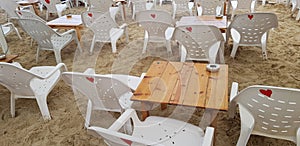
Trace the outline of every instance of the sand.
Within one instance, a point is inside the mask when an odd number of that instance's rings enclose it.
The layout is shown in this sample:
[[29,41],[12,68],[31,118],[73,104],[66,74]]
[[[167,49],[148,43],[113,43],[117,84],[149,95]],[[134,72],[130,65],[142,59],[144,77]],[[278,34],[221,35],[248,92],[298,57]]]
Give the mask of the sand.
[[[72,89],[61,80],[49,95],[47,100],[52,120],[48,121],[43,120],[35,100],[27,99],[18,99],[16,102],[16,117],[12,118],[10,114],[10,92],[4,87],[0,86],[0,145],[105,145],[100,137],[95,137],[89,134],[84,127],[84,119],[85,103],[80,95],[74,96]],[[279,22],[279,27],[270,32],[267,50],[269,59],[266,61],[262,61],[261,49],[257,47],[240,47],[237,52],[235,60],[229,57],[232,46],[231,41],[225,51],[225,61],[229,66],[229,90],[233,81],[239,83],[240,90],[248,86],[257,84],[262,85],[269,85],[296,88],[300,88],[300,23],[290,16],[290,8],[283,5],[274,5],[258,6],[257,11],[266,12],[273,12],[277,14]],[[97,74],[120,73],[134,75],[138,76],[147,70],[152,61],[159,59],[175,61],[179,61],[178,50],[175,43],[172,44],[173,55],[168,55],[163,44],[156,44],[152,43],[148,45],[148,49],[146,54],[141,54],[143,42],[143,31],[130,19],[131,15],[129,9],[127,9],[127,18],[129,37],[128,44],[123,36],[117,45],[117,53],[113,54],[109,43],[103,44],[98,43],[95,48],[93,55],[88,54],[92,33],[86,29],[82,30],[82,36],[81,45],[84,51],[81,53],[77,50],[74,42],[62,50],[62,60],[67,66],[70,71],[83,71],[88,67],[95,68]],[[28,69],[34,66],[49,65],[56,65],[53,52],[46,51],[42,51],[38,63],[35,62],[35,57],[37,44],[30,45],[30,37],[18,26],[16,21],[14,21],[24,39],[20,40],[13,32],[6,37],[11,53],[20,55],[15,61],[21,63],[23,67]],[[232,120],[228,117],[227,112],[219,112],[217,123],[218,128],[216,132],[216,146],[226,146],[235,145],[238,139],[240,131],[240,122],[238,112]],[[288,141],[269,138],[258,136],[251,136],[248,142],[248,146],[265,145],[296,145]],[[150,115],[169,116],[173,109],[184,112],[189,110],[170,106],[166,111],[159,111],[159,109],[154,109]],[[204,110],[193,110],[189,123],[198,125]],[[76,7],[63,13],[79,14],[86,9],[83,7],[76,8]],[[170,10],[170,4],[166,4],[157,8]],[[1,10],[1,24],[5,22],[5,16]],[[120,14],[117,14],[117,22],[122,23]],[[109,120],[117,118],[117,115],[110,116]],[[40,16],[45,19],[45,11],[43,11]],[[50,19],[54,19],[57,15],[53,15]],[[99,119],[98,124],[104,124],[99,121],[104,119]]]

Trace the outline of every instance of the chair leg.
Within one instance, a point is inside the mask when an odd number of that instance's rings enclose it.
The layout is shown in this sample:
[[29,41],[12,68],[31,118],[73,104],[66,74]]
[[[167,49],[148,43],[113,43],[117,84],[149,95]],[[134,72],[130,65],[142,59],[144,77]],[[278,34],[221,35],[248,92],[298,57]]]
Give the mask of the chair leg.
[[299,8],[296,18],[297,22],[298,21],[300,20],[300,8]]
[[148,39],[148,33],[149,32],[145,31],[144,43],[142,53],[144,54],[146,51],[148,41],[149,37]]
[[48,21],[49,13],[47,9],[46,16],[46,21]]
[[177,7],[175,3],[173,6],[173,16],[172,16],[174,20],[175,18],[176,10],[177,8],[175,7]]
[[20,40],[22,40],[22,38],[19,33],[18,29],[15,27],[14,28],[14,29]]
[[12,92],[11,94],[11,116],[14,117],[15,117],[15,96]]
[[36,98],[39,108],[44,120],[50,120],[51,118],[48,108],[46,98],[46,96],[40,96],[36,97]]
[[90,54],[93,54],[93,51],[95,43],[95,37],[94,35],[91,43],[90,52]]
[[166,40],[166,44],[167,52],[171,54],[172,56],[171,44],[170,40]]
[[116,46],[117,40],[111,40],[112,52],[115,53],[117,52]]
[[62,62],[61,57],[61,52],[60,54],[61,51],[60,50],[56,50],[54,49],[55,58],[57,63],[57,64]]
[[40,50],[39,46],[37,49],[36,59],[36,63],[38,63],[39,54]]
[[235,42],[233,42],[233,48],[230,56],[233,58],[234,58],[238,47],[238,44]]
[[267,51],[266,50],[267,46],[266,42],[262,42],[262,55],[264,60],[267,60]]
[[90,126],[90,122],[92,110],[92,103],[89,99],[88,101],[87,108],[85,122],[85,128],[86,128]]

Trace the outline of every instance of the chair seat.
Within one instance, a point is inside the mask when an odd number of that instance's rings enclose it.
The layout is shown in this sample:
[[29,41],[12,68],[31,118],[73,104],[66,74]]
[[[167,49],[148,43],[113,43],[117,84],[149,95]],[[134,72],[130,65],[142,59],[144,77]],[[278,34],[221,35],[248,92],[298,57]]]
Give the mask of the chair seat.
[[135,127],[135,128],[132,135],[135,137],[141,137],[145,139],[153,141],[157,141],[157,143],[155,144],[170,145],[175,144],[179,146],[199,146],[203,141],[204,134],[203,130],[199,127],[185,122],[173,119],[163,117],[151,116],[147,117],[142,126]]

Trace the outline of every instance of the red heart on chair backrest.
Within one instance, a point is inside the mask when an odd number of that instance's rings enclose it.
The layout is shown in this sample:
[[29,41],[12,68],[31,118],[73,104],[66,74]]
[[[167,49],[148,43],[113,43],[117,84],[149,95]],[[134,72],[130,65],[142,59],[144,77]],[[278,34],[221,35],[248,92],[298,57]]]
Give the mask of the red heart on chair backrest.
[[262,89],[258,90],[261,91],[259,92],[266,96],[271,97],[272,93],[272,90],[268,89],[266,90]]
[[126,143],[131,146],[132,142],[131,140],[120,138],[122,140]]
[[251,21],[253,17],[253,15],[248,15],[248,17]]
[[150,14],[152,18],[155,18],[156,16],[156,14]]
[[89,12],[88,15],[90,17],[94,16],[93,15],[93,13]]
[[86,79],[93,83],[94,83],[94,78],[92,77],[86,77]]
[[187,30],[190,32],[192,32],[192,27],[186,27],[186,31]]
[[50,0],[46,0],[44,1],[48,4],[50,4]]

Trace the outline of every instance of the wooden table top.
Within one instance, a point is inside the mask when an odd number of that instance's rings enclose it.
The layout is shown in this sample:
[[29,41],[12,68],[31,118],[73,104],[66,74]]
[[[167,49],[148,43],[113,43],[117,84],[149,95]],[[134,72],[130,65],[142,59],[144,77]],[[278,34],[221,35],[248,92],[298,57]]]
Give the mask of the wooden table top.
[[176,22],[176,26],[187,25],[213,25],[219,28],[220,29],[226,29],[227,27],[227,18],[228,17],[224,16],[220,19],[218,19],[213,15],[203,15],[201,16],[187,16],[181,17],[181,19],[180,20]]
[[81,15],[72,15],[72,17],[71,18],[67,18],[67,16],[65,15],[63,16],[48,22],[46,24],[51,27],[54,26],[79,26],[83,24],[82,22]]
[[18,57],[18,55],[7,54],[5,59],[1,59],[0,62],[5,62],[9,63],[14,62],[12,61]]
[[206,70],[206,64],[201,63],[183,62],[154,61],[148,70],[146,75],[134,93],[131,100],[136,101],[150,102],[168,104],[182,105],[189,106],[222,110],[228,110],[228,65],[220,65],[220,69],[217,73],[212,73]]

